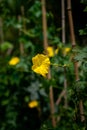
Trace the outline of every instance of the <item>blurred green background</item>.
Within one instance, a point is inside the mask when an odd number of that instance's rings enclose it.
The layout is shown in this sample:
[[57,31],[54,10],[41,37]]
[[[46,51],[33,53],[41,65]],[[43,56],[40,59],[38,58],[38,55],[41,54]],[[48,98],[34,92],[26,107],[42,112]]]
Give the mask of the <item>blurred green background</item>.
[[[65,46],[62,42],[62,38],[61,31],[62,33],[61,22],[62,24],[61,17],[61,1],[55,0],[46,1],[46,7],[47,31],[48,45],[54,48],[59,50],[57,54],[50,58],[52,64],[58,64],[62,66],[51,66],[51,72],[52,78],[50,79],[45,78],[40,75],[33,72],[31,68],[32,68],[32,59],[36,54],[40,53],[44,53],[43,37],[42,16],[42,12],[41,1],[37,0],[0,0],[0,130],[60,130],[86,130],[87,128],[87,68],[87,25],[86,27],[87,21],[86,17],[87,15],[87,0],[82,0],[72,1],[72,10],[75,32],[77,46],[64,56],[63,51],[64,53],[64,48],[72,48],[71,45],[69,27],[67,9],[65,8],[66,35],[66,42]],[[57,119],[57,124],[55,128],[52,125],[50,112],[50,108],[49,89],[51,85],[53,87],[54,99],[55,114],[53,116]],[[64,105],[64,97],[62,97],[59,105],[56,103],[58,98],[63,90],[64,83],[65,77],[67,80],[67,100],[68,104],[67,109]],[[75,80],[75,76],[73,62],[73,56],[76,61],[78,61],[79,71],[79,77],[80,77],[78,81]],[[82,123],[80,119],[81,117],[79,107],[79,100],[83,100],[84,112],[85,119]],[[19,60],[18,64],[13,65],[9,65],[9,61],[16,56]],[[32,107],[28,106],[32,101],[36,101],[37,105]],[[66,69],[66,75],[63,74]],[[65,2],[65,6],[66,7],[66,0]]]

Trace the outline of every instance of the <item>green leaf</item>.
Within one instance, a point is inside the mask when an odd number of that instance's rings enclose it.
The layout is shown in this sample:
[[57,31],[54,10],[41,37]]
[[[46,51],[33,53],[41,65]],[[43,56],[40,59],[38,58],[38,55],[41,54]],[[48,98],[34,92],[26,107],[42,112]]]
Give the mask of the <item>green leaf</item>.
[[7,98],[6,100],[2,100],[1,102],[1,106],[2,104],[3,106],[9,104],[9,100]]
[[29,102],[29,98],[30,100],[29,96],[25,96],[24,99],[25,102]]
[[85,72],[87,72],[87,61],[84,62],[82,67]]
[[13,45],[9,42],[7,41],[3,43],[0,45],[1,50],[4,51],[9,50],[7,49],[13,48]]
[[84,12],[87,12],[87,5],[84,10]]

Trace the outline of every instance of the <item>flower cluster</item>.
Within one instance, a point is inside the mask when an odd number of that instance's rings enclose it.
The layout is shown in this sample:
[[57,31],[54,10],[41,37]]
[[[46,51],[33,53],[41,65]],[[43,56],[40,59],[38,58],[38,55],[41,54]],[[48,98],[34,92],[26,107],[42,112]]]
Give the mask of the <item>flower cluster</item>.
[[[46,74],[48,74],[49,68],[51,64],[49,57],[53,57],[56,53],[57,55],[59,50],[58,48],[54,51],[53,47],[49,46],[47,49],[47,55],[42,54],[38,54],[34,57],[32,59],[33,64],[32,69],[35,73],[42,75],[44,77],[46,77]],[[63,50],[62,54],[65,56],[70,52],[71,48],[67,47],[65,48],[63,48]],[[61,65],[62,67],[69,66],[67,65]],[[60,65],[56,65],[59,66],[60,66]]]
[[54,50],[54,48],[50,46],[48,46],[46,50],[47,50],[47,54],[49,57],[53,57],[56,53],[57,55],[59,50],[58,48]]
[[47,50],[47,53],[48,57],[52,57],[56,54],[58,54],[59,50],[63,52],[62,53],[65,57],[71,50],[71,48],[69,47],[65,47],[61,49],[57,48],[58,49],[54,49],[52,46],[48,46],[46,50]]

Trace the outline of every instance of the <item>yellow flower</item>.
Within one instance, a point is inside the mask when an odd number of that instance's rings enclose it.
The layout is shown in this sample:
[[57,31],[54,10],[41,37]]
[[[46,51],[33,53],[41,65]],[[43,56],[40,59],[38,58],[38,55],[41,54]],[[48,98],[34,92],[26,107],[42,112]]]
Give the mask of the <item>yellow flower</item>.
[[44,77],[46,77],[46,75],[48,72],[49,71],[50,61],[47,55],[39,54],[36,55],[36,56],[32,58],[33,66],[32,65],[32,70],[37,73],[40,74]]
[[49,46],[47,48],[47,54],[49,57],[53,57],[54,55],[54,51],[53,47]]
[[55,54],[58,54],[59,50],[59,49],[58,47],[55,51]]
[[35,99],[34,101],[32,101],[28,103],[28,107],[33,108],[38,106],[38,103]]
[[71,48],[69,47],[67,47],[63,49],[63,54],[66,55],[71,51]]
[[47,49],[47,54],[49,57],[53,57],[56,53],[57,55],[59,51],[59,48],[58,48],[54,50],[54,48],[50,46],[48,46]]
[[17,57],[13,57],[9,62],[9,65],[15,65],[19,63],[20,61],[21,60]]

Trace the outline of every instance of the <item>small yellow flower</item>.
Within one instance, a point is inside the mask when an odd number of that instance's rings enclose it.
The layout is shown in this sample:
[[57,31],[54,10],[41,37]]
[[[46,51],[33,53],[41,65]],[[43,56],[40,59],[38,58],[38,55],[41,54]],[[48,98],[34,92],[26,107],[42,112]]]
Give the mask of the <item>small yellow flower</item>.
[[47,55],[39,54],[36,55],[36,56],[32,58],[33,66],[32,65],[32,70],[37,73],[43,75],[41,76],[46,77],[47,72],[48,74],[50,64],[50,60]]
[[28,107],[33,108],[38,106],[38,101],[34,100],[35,101],[32,101],[28,103]]
[[13,57],[9,62],[9,65],[15,65],[19,63],[20,61],[21,60],[17,57]]
[[49,57],[53,57],[54,55],[54,51],[53,47],[49,46],[47,48],[47,54]]
[[47,49],[47,54],[49,57],[53,57],[56,53],[57,55],[59,51],[59,48],[58,48],[54,50],[54,48],[50,46],[48,46]]
[[55,51],[55,54],[58,54],[59,50],[59,49],[58,47]]
[[67,47],[63,49],[63,54],[66,55],[71,51],[71,48],[69,47]]

